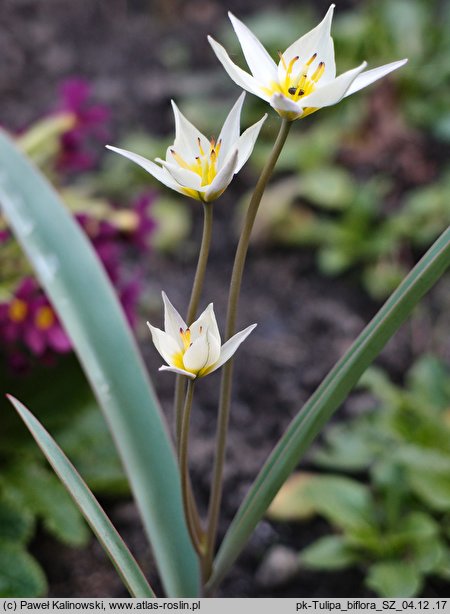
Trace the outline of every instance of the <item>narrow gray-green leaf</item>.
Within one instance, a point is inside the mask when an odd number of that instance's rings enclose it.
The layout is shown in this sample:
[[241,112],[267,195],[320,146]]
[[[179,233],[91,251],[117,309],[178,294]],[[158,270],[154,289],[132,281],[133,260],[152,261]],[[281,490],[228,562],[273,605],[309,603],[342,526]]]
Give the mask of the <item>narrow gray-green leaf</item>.
[[213,588],[226,573],[243,548],[256,525],[263,516],[277,492],[295,467],[307,448],[326,422],[341,404],[358,381],[364,371],[377,356],[388,341],[408,317],[415,306],[425,294],[442,275],[450,264],[450,228],[447,228],[362,332],[344,356],[335,366],[292,422],[261,470],[235,517],[219,550],[208,588]]
[[116,568],[124,583],[133,597],[151,597],[155,596],[134,558],[99,504],[79,474],[50,435],[39,422],[23,404],[12,396],[7,396],[29,430],[56,473],[69,492]]
[[160,408],[132,335],[112,287],[90,243],[46,180],[17,149],[4,133],[0,131],[0,201],[3,213],[28,256],[72,340],[82,365],[103,410],[114,437],[149,536],[166,591],[169,596],[196,596],[199,589],[199,569],[197,559],[188,535],[182,508],[179,476],[175,455]]

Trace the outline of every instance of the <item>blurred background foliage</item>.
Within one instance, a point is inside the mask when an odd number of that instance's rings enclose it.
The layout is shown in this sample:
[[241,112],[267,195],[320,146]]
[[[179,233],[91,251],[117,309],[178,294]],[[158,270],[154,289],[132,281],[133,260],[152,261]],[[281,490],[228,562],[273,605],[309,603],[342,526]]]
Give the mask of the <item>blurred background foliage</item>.
[[[319,274],[350,277],[378,302],[394,289],[419,255],[450,222],[450,3],[439,0],[368,0],[338,5],[333,26],[338,73],[369,60],[369,68],[407,56],[410,62],[393,76],[348,100],[296,123],[255,222],[254,241],[262,247],[303,253],[313,249]],[[321,513],[339,533],[322,538],[300,554],[300,564],[322,570],[357,564],[367,571],[367,585],[378,594],[419,594],[426,575],[449,577],[450,475],[448,370],[438,358],[426,357],[412,368],[403,387],[391,382],[388,375],[372,369],[363,383],[378,402],[376,410],[330,429],[315,456],[316,467],[333,474],[300,480],[302,504],[291,512],[298,518]],[[114,155],[103,153],[103,146],[110,138],[111,108],[95,100],[95,86],[78,79],[63,83],[50,108],[34,109],[36,121],[15,132],[17,141],[54,183],[92,241],[117,290],[136,335],[141,333],[140,300],[148,303],[151,292],[139,262],[157,252],[170,254],[184,249],[196,210],[152,181],[144,171]],[[14,394],[35,410],[97,494],[107,499],[127,493],[124,477],[105,424],[51,306],[42,295],[21,252],[0,217],[0,283],[1,389]],[[47,590],[44,572],[27,550],[39,525],[65,544],[84,545],[88,538],[87,529],[61,486],[2,399],[0,441],[0,596],[40,596]],[[157,59],[158,69],[153,80],[139,82],[140,110],[150,116],[124,128],[113,143],[151,158],[161,155],[172,138],[173,121],[168,111],[160,114],[158,105],[173,96],[186,116],[207,135],[213,135],[239,93],[212,56],[207,58],[184,25],[185,36],[176,35],[174,18],[180,3],[111,3],[125,8],[150,14],[154,20],[174,29],[160,44],[145,48]],[[312,2],[287,3],[282,9],[234,4],[231,8],[257,35],[274,56],[316,23],[323,12]],[[236,228],[254,181],[271,148],[279,124],[272,111],[238,185],[230,185],[231,198],[241,203],[236,212]],[[210,3],[217,18],[212,33],[245,66],[236,37],[220,3]],[[246,127],[268,109],[259,99],[247,95],[242,123]],[[186,14],[206,36],[201,7],[195,2]],[[121,92],[121,104],[133,95]]]
[[335,533],[320,538],[299,553],[299,567],[327,571],[334,571],[359,565],[364,571],[366,585],[378,595],[385,597],[408,597],[420,594],[428,575],[450,580],[450,371],[447,364],[432,356],[422,356],[407,373],[405,388],[395,385],[381,369],[371,368],[363,376],[360,387],[369,391],[375,400],[371,410],[342,424],[331,426],[326,433],[323,444],[313,452],[312,459],[316,469],[323,469],[325,473],[296,473],[286,482],[271,506],[268,516],[277,521],[306,520],[318,514],[329,522]]
[[[338,275],[349,270],[356,272],[367,291],[376,299],[385,299],[409,270],[416,254],[433,241],[450,222],[450,185],[448,163],[450,147],[450,6],[438,0],[381,0],[359,3],[355,9],[341,12],[338,5],[333,25],[338,72],[342,72],[367,59],[371,67],[403,57],[409,57],[409,63],[391,79],[382,81],[371,91],[308,118],[298,126],[284,150],[277,168],[286,175],[273,183],[264,199],[254,240],[291,248],[306,247],[315,249],[319,270],[327,275]],[[306,30],[314,25],[318,17],[309,6],[298,6],[281,11],[267,9],[244,20],[276,58],[281,41],[291,41],[298,37],[298,23]],[[188,96],[182,107],[193,119],[213,130],[217,112],[225,113],[226,104],[217,99],[209,114],[199,97]],[[270,151],[277,125],[269,119],[249,164],[256,173]],[[233,30],[227,24],[217,37],[235,54],[242,57]],[[254,121],[266,110],[262,102],[248,96],[246,121]],[[249,201],[247,193],[243,198],[242,207]]]

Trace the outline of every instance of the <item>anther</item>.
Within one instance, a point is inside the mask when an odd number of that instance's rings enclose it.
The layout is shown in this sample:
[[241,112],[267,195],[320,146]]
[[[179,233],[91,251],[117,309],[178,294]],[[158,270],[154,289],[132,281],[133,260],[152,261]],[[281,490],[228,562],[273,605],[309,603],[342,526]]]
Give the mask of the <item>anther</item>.
[[316,70],[312,76],[311,79],[314,81],[318,81],[321,77],[325,69],[325,64],[324,62],[320,62]]

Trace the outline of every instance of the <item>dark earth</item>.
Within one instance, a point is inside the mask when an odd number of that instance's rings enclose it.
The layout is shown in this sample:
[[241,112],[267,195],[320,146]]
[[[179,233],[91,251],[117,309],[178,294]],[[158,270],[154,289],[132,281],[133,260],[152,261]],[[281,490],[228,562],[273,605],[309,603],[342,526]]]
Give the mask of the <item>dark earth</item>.
[[[206,98],[213,86],[216,60],[206,43],[206,34],[216,32],[228,8],[243,16],[270,3],[248,0],[243,8],[237,0],[222,3],[211,0],[192,0],[188,4],[177,0],[124,0],[63,2],[59,0],[3,0],[0,30],[0,53],[3,58],[0,85],[2,100],[0,123],[11,128],[20,129],[50,106],[59,81],[70,75],[82,75],[93,81],[97,98],[111,106],[117,135],[138,127],[160,135],[172,130],[168,99],[185,94],[202,82]],[[220,530],[223,535],[254,477],[292,418],[379,307],[360,287],[354,273],[333,280],[321,277],[315,267],[313,254],[304,250],[285,251],[254,246],[250,251],[239,312],[239,327],[258,321],[258,327],[238,353],[225,480],[225,491]],[[244,552],[218,592],[218,596],[299,597],[367,597],[372,595],[362,584],[362,574],[356,571],[335,574],[289,573],[295,552],[328,530],[326,524],[319,520],[304,525],[260,523]],[[32,550],[47,572],[52,597],[126,597],[126,591],[95,539],[85,551],[66,548],[42,533],[36,539]],[[425,299],[425,305],[385,348],[378,362],[398,382],[417,355],[432,350],[450,360],[450,346],[443,333],[448,324],[449,279],[442,280]],[[367,129],[367,149],[343,152],[349,168],[398,164],[406,178],[411,167],[428,178],[430,163],[418,138],[396,131],[377,114]],[[191,473],[201,509],[206,509],[213,452],[217,388],[220,375],[215,374],[198,385],[192,424]],[[219,323],[224,321],[227,289],[236,239],[230,224],[230,212],[238,195],[232,185],[215,209],[215,228],[203,304],[213,300]],[[182,253],[170,258],[154,253],[148,264],[149,289],[156,298],[164,288],[182,313],[186,308],[196,262],[196,252],[201,231],[201,209],[194,204],[194,233]],[[106,500],[104,506],[158,591],[158,582],[136,509],[131,502]],[[190,51],[189,62],[195,69],[191,75],[168,71],[160,57],[161,49],[167,54],[172,42],[180,39]],[[158,392],[170,423],[174,379],[169,373],[154,378]],[[369,401],[363,393],[355,393],[333,419],[341,419],[364,410]],[[148,341],[142,348],[151,374],[155,376],[161,360]],[[156,299],[149,305],[145,316],[159,327],[162,312]],[[424,596],[439,597],[449,588],[433,580],[427,584]],[[329,2],[315,2],[319,15]],[[342,9],[358,3],[340,2]],[[244,180],[250,187],[252,178],[244,174]],[[376,110],[376,95],[372,91],[373,106]]]

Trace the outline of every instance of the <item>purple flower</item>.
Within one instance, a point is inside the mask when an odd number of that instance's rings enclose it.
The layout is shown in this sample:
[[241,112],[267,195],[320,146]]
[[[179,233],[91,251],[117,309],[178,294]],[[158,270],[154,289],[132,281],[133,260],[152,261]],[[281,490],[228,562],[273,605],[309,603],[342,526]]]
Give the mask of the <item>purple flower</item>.
[[110,116],[110,110],[104,105],[94,104],[90,101],[91,95],[91,86],[87,81],[81,78],[72,78],[63,82],[60,88],[60,103],[57,108],[56,112],[68,112],[73,113],[76,119],[75,126],[61,136],[61,152],[57,164],[58,169],[65,171],[83,171],[91,169],[96,164],[98,155],[95,151],[95,142],[105,142],[110,135],[107,126]]
[[40,357],[51,351],[58,353],[65,353],[71,350],[71,343],[60,323],[55,312],[47,299],[43,294],[34,278],[28,276],[22,280],[10,302],[0,304],[0,334],[4,344],[10,349],[9,354],[14,363],[18,363],[18,358],[21,349],[26,348],[33,354]]
[[76,218],[78,222],[88,236],[105,268],[111,280],[116,283],[120,275],[121,250],[120,239],[120,234],[116,226],[105,220],[100,220],[84,212],[76,214]]
[[7,229],[0,229],[0,245],[7,242],[11,237],[10,231]]
[[137,310],[138,302],[142,289],[142,285],[137,275],[133,280],[123,287],[119,293],[119,298],[123,309],[129,323],[133,329],[136,325],[137,321]]
[[151,214],[151,208],[155,199],[155,192],[148,191],[139,195],[132,204],[132,209],[137,215],[136,225],[135,229],[131,232],[131,240],[136,246],[145,251],[149,249],[151,236],[156,228],[156,223]]
[[52,350],[57,353],[61,354],[69,352],[72,348],[70,340],[61,325],[53,309],[44,295],[38,297],[30,307],[31,314],[31,319],[30,326],[26,327],[24,338],[26,344],[36,356],[42,356],[48,350]]

